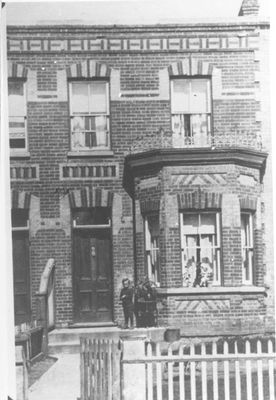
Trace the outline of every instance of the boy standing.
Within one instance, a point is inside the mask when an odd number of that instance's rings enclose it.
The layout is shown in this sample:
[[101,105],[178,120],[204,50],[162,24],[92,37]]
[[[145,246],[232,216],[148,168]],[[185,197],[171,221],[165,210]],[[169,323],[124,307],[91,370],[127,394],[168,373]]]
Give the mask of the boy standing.
[[126,329],[129,328],[128,324],[130,321],[130,329],[134,328],[133,327],[133,320],[134,304],[133,300],[134,294],[134,290],[130,286],[130,281],[127,277],[122,280],[123,287],[121,290],[120,295],[120,299],[122,302],[123,310],[124,314],[125,324],[124,328]]

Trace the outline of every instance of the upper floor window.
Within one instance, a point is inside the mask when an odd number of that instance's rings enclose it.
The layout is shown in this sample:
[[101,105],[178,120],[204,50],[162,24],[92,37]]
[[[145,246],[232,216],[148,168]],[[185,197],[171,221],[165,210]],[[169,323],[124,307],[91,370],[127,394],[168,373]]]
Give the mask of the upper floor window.
[[145,223],[145,248],[146,264],[147,272],[148,279],[156,283],[160,283],[159,247],[159,214],[150,215],[146,216],[144,221]]
[[109,86],[107,81],[76,81],[70,83],[70,107],[71,129],[71,148],[73,151],[105,149],[110,149],[109,115]]
[[183,286],[195,287],[197,286],[204,287],[211,285],[219,285],[221,272],[220,269],[220,214],[216,212],[206,212],[194,213],[181,213],[180,219],[183,275]]
[[174,147],[197,147],[210,146],[211,142],[211,83],[210,79],[192,78],[194,79],[171,79],[171,95],[172,119],[173,143]]
[[253,220],[252,213],[241,212],[241,233],[242,255],[242,284],[253,284]]
[[25,151],[27,150],[27,145],[26,122],[27,119],[26,114],[26,103],[25,84],[24,80],[9,79],[8,84],[8,95],[9,117],[9,137],[10,149],[14,150]]

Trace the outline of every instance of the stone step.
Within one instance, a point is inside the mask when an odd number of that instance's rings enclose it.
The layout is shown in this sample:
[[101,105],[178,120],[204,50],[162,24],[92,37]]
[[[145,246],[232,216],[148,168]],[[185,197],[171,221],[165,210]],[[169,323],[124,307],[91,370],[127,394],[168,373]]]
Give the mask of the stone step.
[[153,341],[162,341],[164,336],[165,328],[157,327],[159,328],[136,328],[131,330],[129,329],[121,329],[113,326],[113,327],[85,328],[75,328],[55,329],[49,333],[49,354],[67,353],[72,354],[79,352],[80,337],[88,337],[92,339],[107,339],[116,341],[123,337],[138,336],[144,336]]
[[52,355],[59,354],[78,354],[80,351],[80,343],[77,341],[70,341],[66,342],[53,342],[50,344],[49,345],[48,350],[48,354]]

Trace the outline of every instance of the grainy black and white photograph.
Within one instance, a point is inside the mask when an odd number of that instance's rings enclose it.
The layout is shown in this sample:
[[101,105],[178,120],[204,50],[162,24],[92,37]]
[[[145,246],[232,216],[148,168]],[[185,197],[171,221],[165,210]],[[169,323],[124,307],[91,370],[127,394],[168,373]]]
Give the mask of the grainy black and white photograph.
[[0,199],[2,272],[0,291],[4,331],[1,348],[1,388],[3,400],[275,400],[275,308],[273,214],[273,165],[271,117],[270,16],[268,0],[163,0],[95,1],[1,2],[1,190]]

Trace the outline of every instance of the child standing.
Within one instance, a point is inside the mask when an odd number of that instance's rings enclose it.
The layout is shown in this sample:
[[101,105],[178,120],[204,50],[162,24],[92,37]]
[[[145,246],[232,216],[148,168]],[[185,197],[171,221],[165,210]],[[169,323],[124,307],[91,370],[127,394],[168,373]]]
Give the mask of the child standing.
[[123,289],[122,287],[120,294],[120,299],[122,302],[123,310],[124,314],[125,324],[124,328],[126,329],[129,328],[128,324],[130,321],[130,329],[134,328],[133,327],[133,323],[134,303],[134,292],[133,288],[130,287],[130,281],[127,277],[122,280]]

